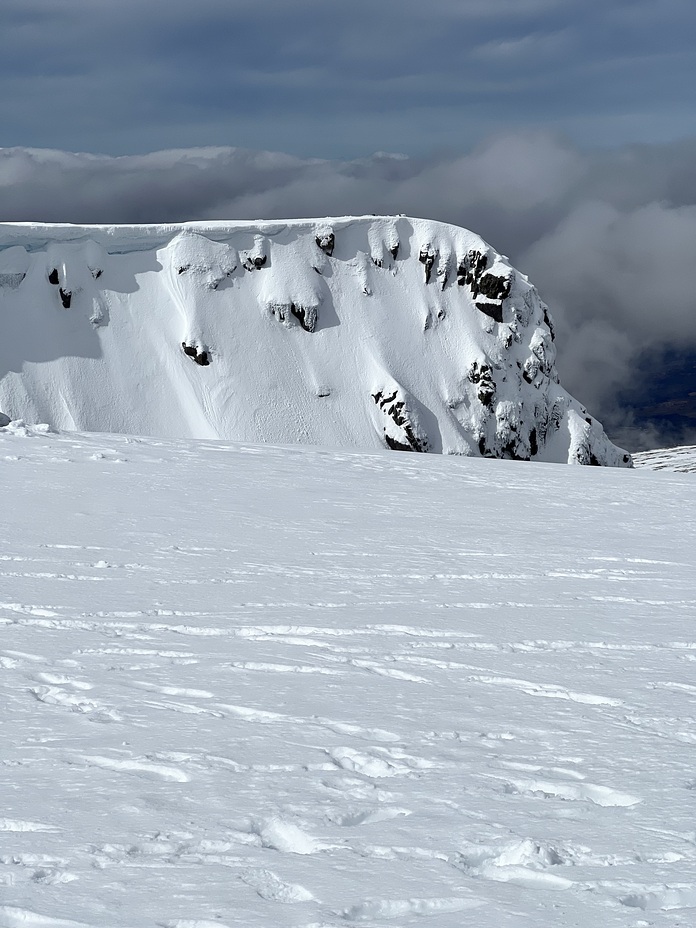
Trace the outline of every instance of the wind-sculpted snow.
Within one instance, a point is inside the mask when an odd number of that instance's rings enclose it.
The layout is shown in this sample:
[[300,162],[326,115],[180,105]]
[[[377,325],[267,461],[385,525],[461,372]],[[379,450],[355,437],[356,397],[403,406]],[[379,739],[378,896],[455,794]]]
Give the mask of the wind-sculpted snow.
[[532,285],[477,235],[454,226],[402,217],[349,218],[249,223],[191,223],[175,226],[81,226],[26,224],[0,224],[0,410],[11,419],[50,423],[52,427],[173,437],[215,438],[342,447],[376,448],[588,464],[631,465],[630,457],[608,441],[600,424],[558,384],[552,319]]
[[636,466],[656,470],[662,470],[688,473],[692,472],[696,473],[696,446],[681,446],[673,448],[659,449],[653,451],[643,452],[635,456]]
[[61,433],[15,425],[0,430],[0,481],[4,498],[0,556],[0,926],[30,928],[262,928],[357,925],[402,928],[559,928],[687,928],[696,912],[696,766],[696,609],[693,476],[663,472],[560,467],[476,459]]

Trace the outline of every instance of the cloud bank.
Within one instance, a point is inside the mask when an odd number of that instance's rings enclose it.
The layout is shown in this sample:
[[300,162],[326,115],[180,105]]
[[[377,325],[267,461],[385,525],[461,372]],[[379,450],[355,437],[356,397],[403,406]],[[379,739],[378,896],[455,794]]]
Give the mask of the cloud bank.
[[0,149],[0,220],[117,223],[182,221],[192,219],[259,219],[371,213],[403,213],[457,223],[478,232],[529,276],[551,308],[558,329],[559,369],[563,384],[603,420],[609,432],[633,449],[696,439],[696,417],[675,429],[656,419],[652,430],[635,431],[635,398],[650,392],[651,379],[661,378],[666,357],[696,358],[696,140],[663,145],[625,147],[609,151],[584,151],[550,134],[518,132],[493,137],[468,154],[417,159],[385,154],[349,161],[302,159],[283,154],[224,148],[165,151],[142,156],[109,157],[30,149]]

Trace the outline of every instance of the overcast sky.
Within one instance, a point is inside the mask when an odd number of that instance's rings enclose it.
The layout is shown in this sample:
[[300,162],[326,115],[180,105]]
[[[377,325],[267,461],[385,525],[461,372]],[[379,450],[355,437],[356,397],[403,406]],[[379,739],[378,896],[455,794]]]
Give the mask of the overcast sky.
[[[88,222],[147,222],[210,218],[275,218],[332,214],[401,212],[456,222],[479,233],[532,277],[557,318],[562,382],[618,433],[632,420],[621,391],[634,389],[650,356],[658,370],[663,349],[696,354],[696,7],[693,0],[421,0],[246,0],[0,0],[0,219]],[[678,438],[696,441],[696,427]]]
[[0,7],[0,130],[3,144],[119,154],[204,145],[227,145],[284,151],[306,157],[356,157],[382,150],[419,154],[469,147],[491,132],[515,127],[559,129],[583,146],[662,141],[696,135],[695,83],[696,5],[690,0],[327,0],[2,0]]

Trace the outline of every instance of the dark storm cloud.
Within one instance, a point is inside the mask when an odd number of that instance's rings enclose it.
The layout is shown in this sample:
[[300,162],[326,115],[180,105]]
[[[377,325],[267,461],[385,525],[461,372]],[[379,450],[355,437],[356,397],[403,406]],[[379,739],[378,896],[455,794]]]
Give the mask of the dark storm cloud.
[[[551,307],[558,328],[559,366],[563,383],[616,433],[635,445],[636,436],[620,431],[632,424],[626,396],[641,387],[641,377],[652,377],[664,351],[696,353],[696,141],[586,152],[547,134],[520,132],[497,136],[465,155],[416,159],[382,154],[350,161],[302,159],[281,154],[220,148],[163,152],[119,158],[17,149],[0,150],[0,219],[87,222],[164,222],[192,219],[247,219],[400,212],[454,222],[477,231],[531,278]],[[657,432],[649,440],[660,444],[666,436]],[[696,441],[696,431],[675,438]]]
[[60,0],[3,0],[0,16],[0,122],[4,144],[127,153],[190,145],[233,144],[334,157],[351,156],[381,148],[422,154],[446,146],[462,149],[493,129],[535,125],[562,129],[577,139],[594,143],[670,139],[696,132],[696,120],[691,107],[696,9],[684,0],[508,0],[354,0],[343,4],[314,0],[196,0]]

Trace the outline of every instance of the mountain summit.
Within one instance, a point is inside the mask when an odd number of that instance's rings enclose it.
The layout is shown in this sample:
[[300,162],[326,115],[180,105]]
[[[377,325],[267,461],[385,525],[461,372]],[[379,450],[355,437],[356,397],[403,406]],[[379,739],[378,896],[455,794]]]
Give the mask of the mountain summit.
[[608,440],[600,424],[558,384],[552,318],[531,283],[477,235],[447,224],[403,217],[367,217],[269,222],[200,222],[177,225],[95,226],[0,223],[0,410],[11,418],[47,422],[57,428],[147,435],[375,448],[629,467],[632,459]]

